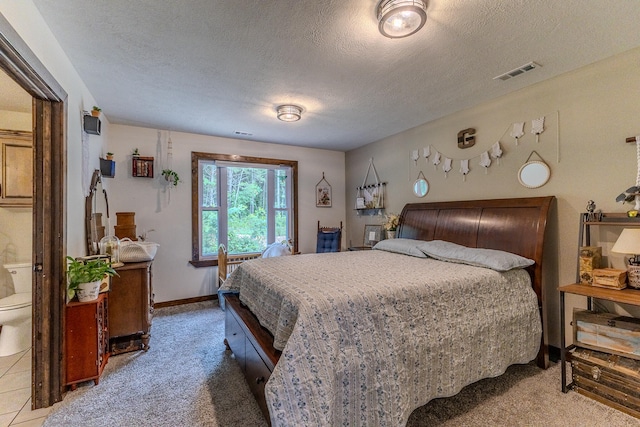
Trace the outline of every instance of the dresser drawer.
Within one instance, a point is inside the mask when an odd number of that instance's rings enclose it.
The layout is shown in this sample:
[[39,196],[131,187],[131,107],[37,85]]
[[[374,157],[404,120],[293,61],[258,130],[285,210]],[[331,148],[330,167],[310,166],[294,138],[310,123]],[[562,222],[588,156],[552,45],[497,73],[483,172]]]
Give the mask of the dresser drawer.
[[269,413],[266,405],[265,390],[265,385],[271,374],[271,372],[252,344],[247,341],[246,346],[245,360],[246,366],[246,372],[245,376],[252,392],[256,398],[266,418],[269,419]]
[[229,347],[232,351],[243,372],[246,370],[245,357],[246,352],[245,348],[247,344],[244,332],[237,320],[232,309],[227,309],[225,315],[225,337]]

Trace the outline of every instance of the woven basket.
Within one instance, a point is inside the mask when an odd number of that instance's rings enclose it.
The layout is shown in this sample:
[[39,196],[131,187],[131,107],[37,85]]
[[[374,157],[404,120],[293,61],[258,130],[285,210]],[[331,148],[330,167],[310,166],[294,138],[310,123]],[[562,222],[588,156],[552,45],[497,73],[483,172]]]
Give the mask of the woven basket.
[[159,244],[152,242],[138,242],[132,241],[128,238],[120,239],[120,245],[119,260],[122,262],[140,262],[153,260],[157,251]]

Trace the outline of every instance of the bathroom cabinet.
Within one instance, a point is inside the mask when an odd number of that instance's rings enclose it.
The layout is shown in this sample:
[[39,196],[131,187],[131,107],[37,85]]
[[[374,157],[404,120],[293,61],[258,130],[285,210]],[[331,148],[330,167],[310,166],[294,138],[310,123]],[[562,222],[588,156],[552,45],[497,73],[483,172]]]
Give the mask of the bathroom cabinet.
[[152,266],[152,261],[147,262],[127,263],[120,267],[115,268],[119,276],[113,276],[111,281],[109,303],[110,337],[110,350],[112,355],[133,351],[142,350],[147,351],[149,347],[151,325],[153,313]]
[[91,380],[97,385],[100,377],[109,357],[108,349],[109,329],[107,313],[108,309],[108,293],[101,293],[97,300],[86,302],[71,302],[67,304],[65,316],[65,333],[66,379],[65,383],[72,390],[76,389],[78,383]]
[[33,162],[32,135],[30,132],[14,131],[0,131],[0,162],[1,166],[0,185],[0,206],[5,207],[13,207],[32,206],[33,181],[32,177],[33,173]]

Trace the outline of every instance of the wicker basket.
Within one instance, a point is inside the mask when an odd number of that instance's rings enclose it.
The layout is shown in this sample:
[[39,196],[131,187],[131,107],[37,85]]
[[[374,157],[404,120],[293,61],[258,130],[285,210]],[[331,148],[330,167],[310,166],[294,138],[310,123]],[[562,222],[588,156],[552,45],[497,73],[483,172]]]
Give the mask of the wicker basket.
[[153,260],[157,251],[159,244],[152,242],[138,242],[132,241],[128,238],[120,239],[120,247],[119,260],[122,262],[140,262]]

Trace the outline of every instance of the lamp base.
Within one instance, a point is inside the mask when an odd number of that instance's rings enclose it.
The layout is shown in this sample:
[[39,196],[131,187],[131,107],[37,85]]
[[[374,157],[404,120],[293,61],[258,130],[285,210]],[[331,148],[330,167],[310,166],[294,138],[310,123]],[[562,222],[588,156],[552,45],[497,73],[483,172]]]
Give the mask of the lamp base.
[[640,265],[633,265],[629,264],[627,268],[628,282],[629,287],[636,289],[640,289]]

